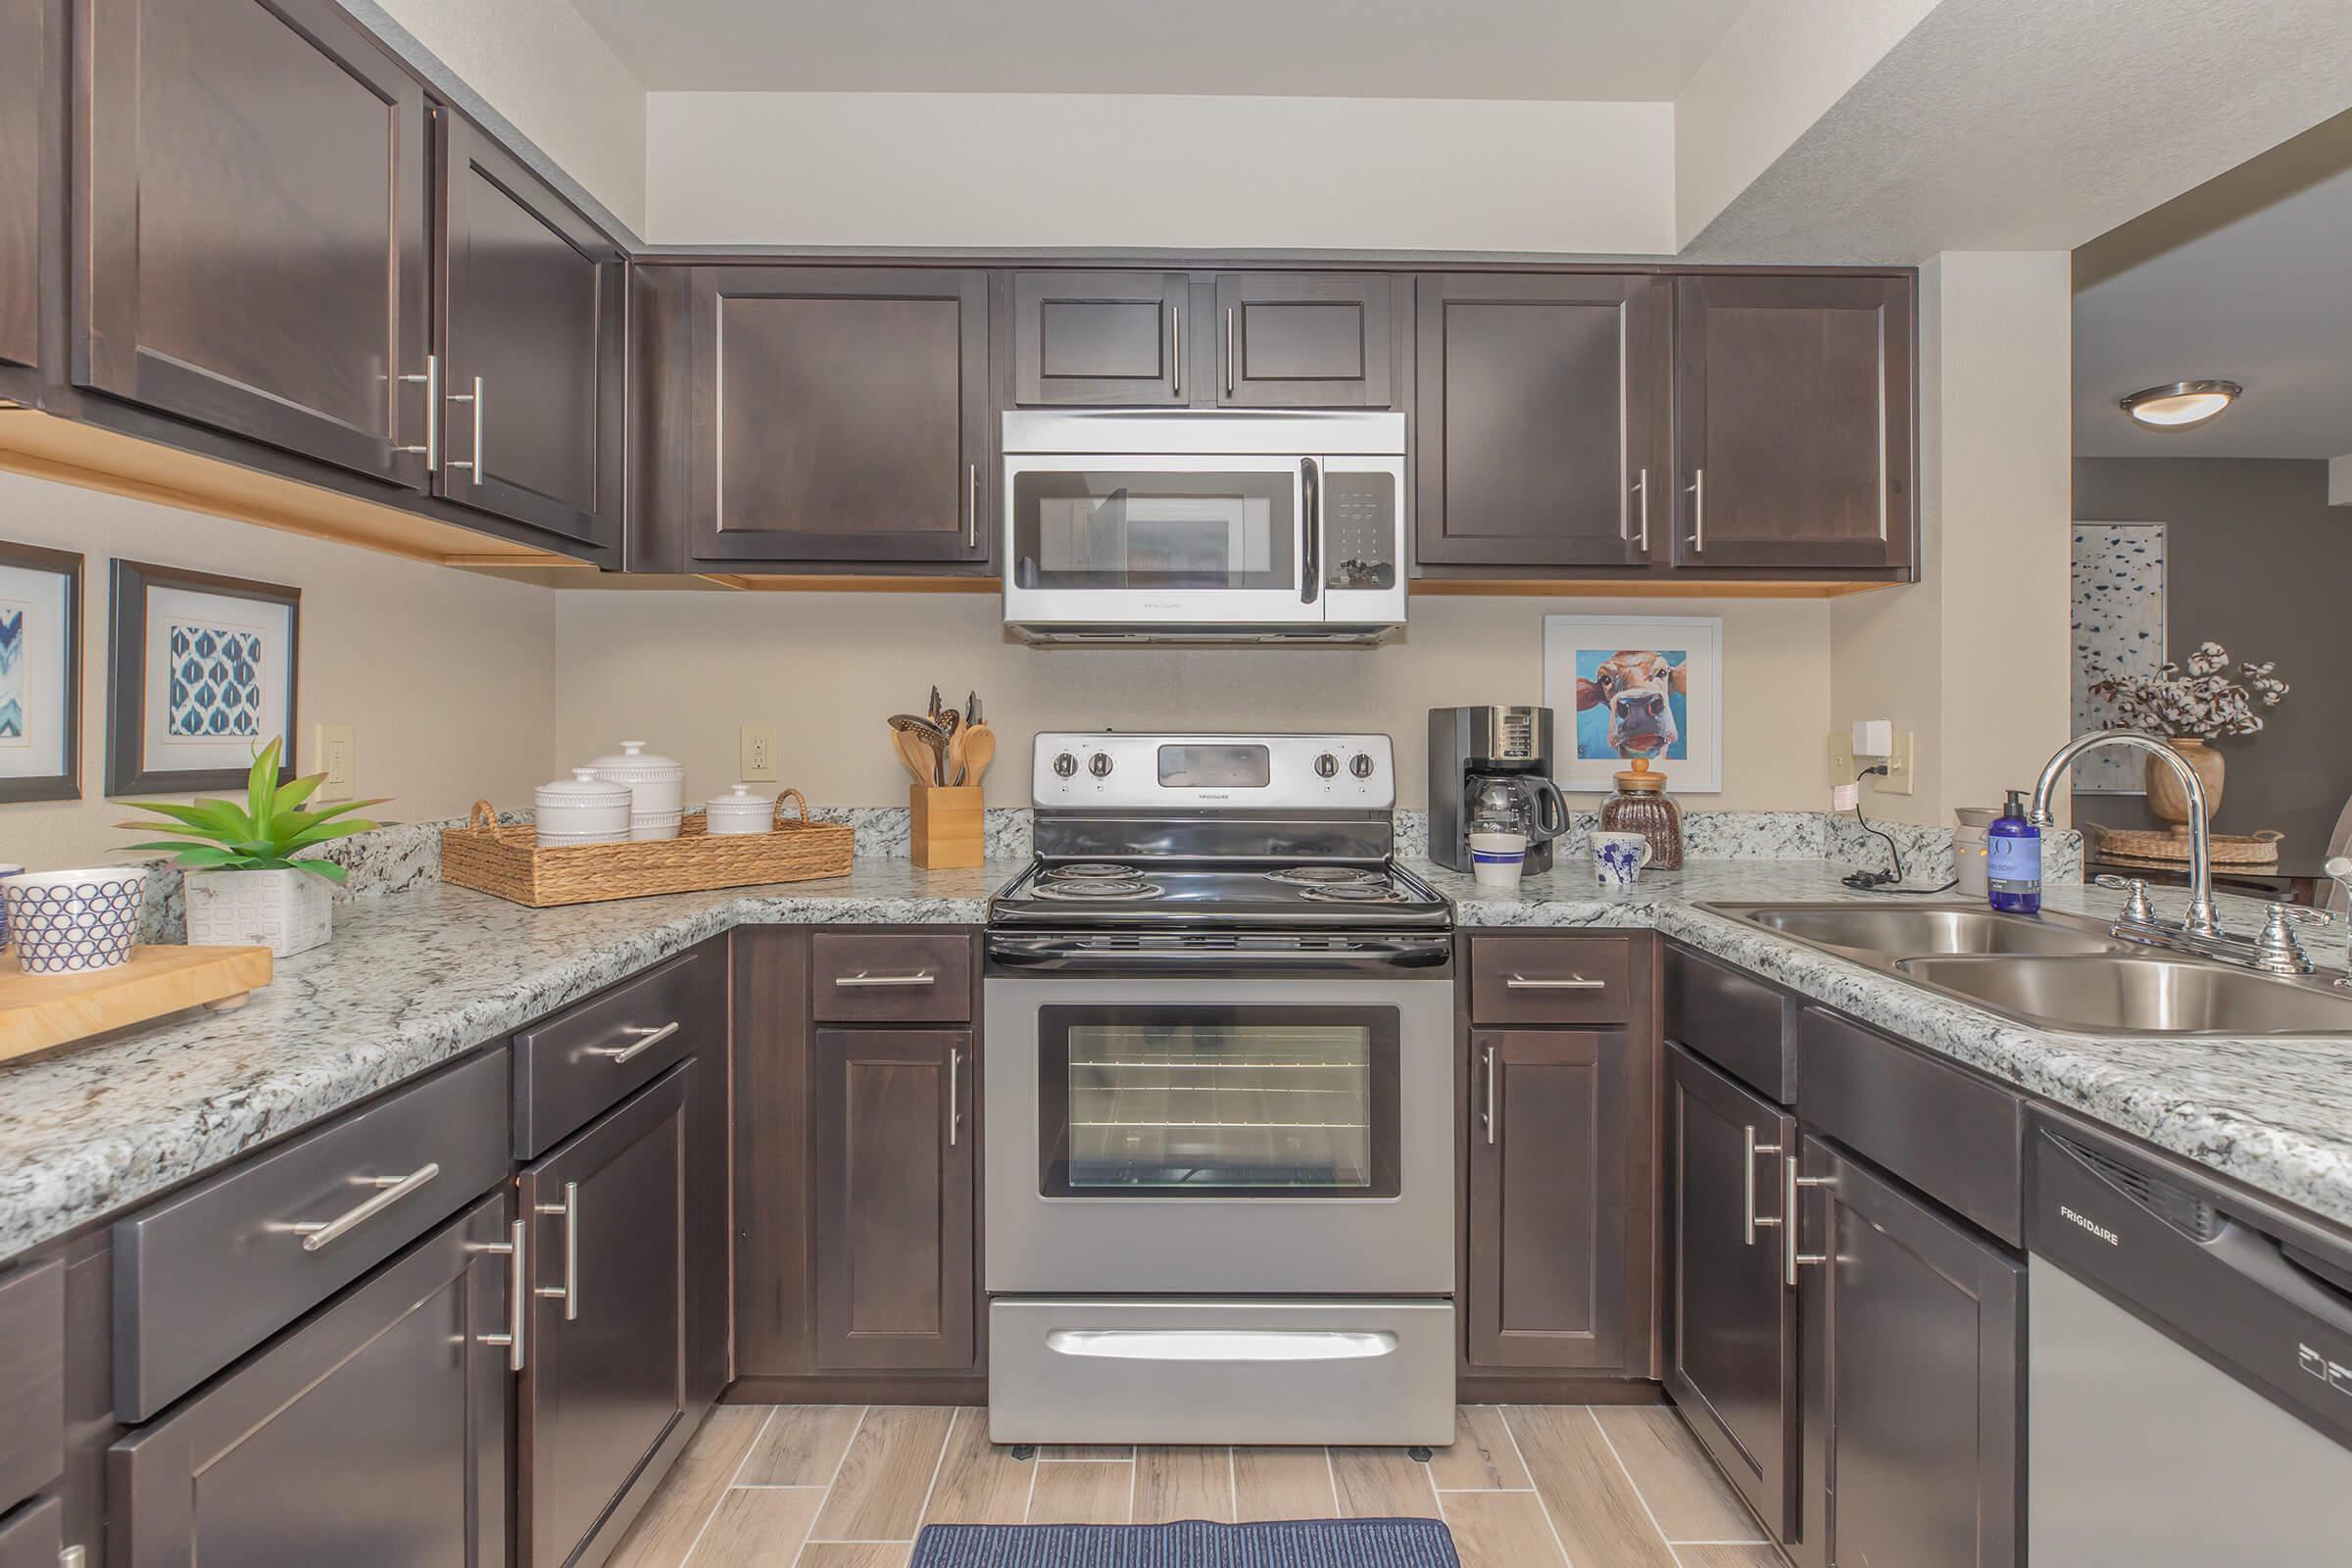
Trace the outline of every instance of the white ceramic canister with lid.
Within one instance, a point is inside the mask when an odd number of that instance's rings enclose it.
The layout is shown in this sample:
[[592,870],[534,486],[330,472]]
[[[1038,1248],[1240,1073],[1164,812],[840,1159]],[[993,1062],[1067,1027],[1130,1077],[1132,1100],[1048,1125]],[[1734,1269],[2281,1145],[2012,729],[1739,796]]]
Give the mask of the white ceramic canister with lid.
[[573,778],[540,786],[534,793],[536,838],[541,847],[566,847],[574,845],[624,842],[630,837],[632,793],[627,786],[597,779],[592,768],[573,768]]
[[767,832],[773,823],[775,806],[773,800],[752,793],[748,785],[739,783],[733,786],[727,796],[713,798],[706,804],[706,832],[711,835],[751,835]]
[[633,811],[642,817],[656,818],[674,815],[682,810],[683,766],[671,759],[648,753],[643,741],[622,741],[618,753],[597,758],[587,767],[595,778],[628,787],[633,794]]

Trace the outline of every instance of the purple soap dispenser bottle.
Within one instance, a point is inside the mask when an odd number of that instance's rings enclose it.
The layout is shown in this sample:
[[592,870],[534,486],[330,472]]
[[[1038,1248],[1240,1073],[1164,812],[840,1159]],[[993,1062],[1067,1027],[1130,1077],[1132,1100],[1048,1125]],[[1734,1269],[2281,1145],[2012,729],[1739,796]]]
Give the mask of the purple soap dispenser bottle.
[[2042,834],[2031,818],[2020,791],[2010,790],[2003,813],[1987,828],[1987,875],[1989,904],[1994,909],[2027,914],[2038,913],[2041,906],[2042,861]]

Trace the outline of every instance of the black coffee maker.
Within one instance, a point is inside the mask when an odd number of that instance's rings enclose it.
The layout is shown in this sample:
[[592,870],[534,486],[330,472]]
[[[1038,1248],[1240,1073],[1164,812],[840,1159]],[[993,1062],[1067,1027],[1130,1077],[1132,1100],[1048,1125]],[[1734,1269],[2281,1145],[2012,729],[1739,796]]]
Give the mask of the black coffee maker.
[[1483,814],[1516,813],[1529,840],[1524,869],[1531,874],[1547,870],[1553,861],[1551,840],[1568,828],[1568,809],[1551,776],[1554,713],[1546,707],[1515,706],[1431,709],[1429,715],[1428,852],[1433,862],[1457,870],[1471,870],[1468,836]]

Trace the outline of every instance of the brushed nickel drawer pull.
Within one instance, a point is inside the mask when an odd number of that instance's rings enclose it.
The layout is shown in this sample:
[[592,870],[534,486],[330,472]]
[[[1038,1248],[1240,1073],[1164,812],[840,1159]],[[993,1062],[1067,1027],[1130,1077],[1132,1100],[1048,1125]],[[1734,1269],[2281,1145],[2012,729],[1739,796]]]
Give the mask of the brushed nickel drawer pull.
[[1754,1247],[1757,1229],[1777,1228],[1782,1222],[1778,1217],[1757,1215],[1755,1206],[1756,1199],[1755,1162],[1759,1156],[1777,1155],[1782,1152],[1780,1146],[1757,1144],[1755,1127],[1747,1126],[1742,1128],[1745,1158],[1743,1164],[1743,1194],[1744,1245]]
[[1588,978],[1580,975],[1559,978],[1530,977],[1513,973],[1506,980],[1506,990],[1572,990],[1587,991],[1606,989],[1607,981]]
[[541,1298],[561,1298],[564,1303],[564,1316],[566,1321],[576,1320],[578,1315],[579,1213],[577,1182],[566,1182],[564,1187],[564,1201],[560,1204],[536,1204],[535,1211],[542,1216],[563,1216],[565,1244],[565,1257],[563,1286],[558,1287],[537,1287],[534,1294]]
[[835,977],[835,985],[842,988],[862,987],[929,987],[935,983],[935,977],[929,970],[904,974],[873,974],[863,970],[855,974]]
[[661,1026],[631,1028],[623,1032],[639,1037],[627,1047],[610,1047],[590,1048],[585,1054],[609,1057],[614,1065],[624,1064],[675,1034],[682,1024],[674,1020]]
[[355,1184],[381,1189],[376,1194],[329,1221],[291,1223],[273,1228],[303,1237],[302,1248],[307,1252],[318,1251],[426,1185],[440,1173],[438,1162],[430,1162],[405,1176],[391,1177],[354,1178]]
[[1805,1254],[1800,1251],[1800,1217],[1797,1207],[1801,1189],[1835,1187],[1835,1178],[1806,1177],[1799,1174],[1799,1159],[1794,1155],[1784,1155],[1785,1180],[1782,1224],[1785,1261],[1784,1276],[1785,1285],[1792,1289],[1798,1285],[1798,1272],[1801,1266],[1822,1265],[1829,1261],[1829,1254]]
[[484,1244],[479,1249],[482,1253],[507,1256],[509,1263],[509,1324],[507,1333],[480,1336],[478,1342],[486,1347],[503,1348],[509,1351],[509,1369],[519,1374],[525,1367],[525,1327],[531,1296],[527,1262],[528,1221],[517,1219],[509,1226],[510,1241],[503,1244]]
[[959,1082],[962,1054],[959,1048],[952,1048],[950,1054],[948,1120],[949,1144],[952,1148],[957,1145],[960,1119],[959,1099]]
[[1485,1108],[1484,1117],[1487,1143],[1494,1145],[1497,1140],[1496,1113],[1496,1048],[1492,1044],[1485,1046],[1484,1056],[1486,1082]]

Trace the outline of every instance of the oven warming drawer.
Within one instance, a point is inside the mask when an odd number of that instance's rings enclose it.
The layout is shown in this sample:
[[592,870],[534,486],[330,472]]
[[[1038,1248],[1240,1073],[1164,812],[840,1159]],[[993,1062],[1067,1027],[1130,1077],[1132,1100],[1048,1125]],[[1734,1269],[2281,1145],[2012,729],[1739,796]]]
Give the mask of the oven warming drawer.
[[1097,1299],[1057,1298],[997,1298],[990,1307],[990,1436],[998,1444],[1446,1445],[1453,1441],[1455,1311],[1448,1299]]

